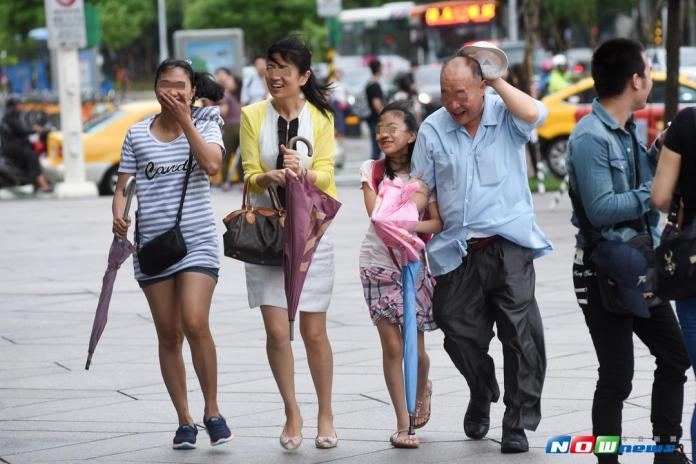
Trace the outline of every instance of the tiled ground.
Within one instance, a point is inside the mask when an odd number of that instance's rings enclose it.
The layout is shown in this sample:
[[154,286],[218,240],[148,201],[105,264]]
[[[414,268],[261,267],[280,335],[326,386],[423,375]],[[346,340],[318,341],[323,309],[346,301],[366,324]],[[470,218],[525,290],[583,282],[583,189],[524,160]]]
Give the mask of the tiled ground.
[[[201,435],[198,451],[174,452],[169,446],[177,420],[160,377],[154,329],[144,297],[134,282],[130,263],[122,269],[115,287],[109,322],[90,371],[83,370],[90,330],[110,238],[110,201],[105,198],[81,201],[28,200],[0,202],[0,463],[65,462],[125,463],[201,463],[216,462],[267,463],[351,462],[360,463],[560,463],[593,462],[590,456],[547,456],[544,450],[548,436],[562,434],[590,434],[590,407],[596,375],[596,359],[572,289],[570,272],[573,230],[568,223],[569,205],[565,198],[555,212],[550,210],[552,196],[535,197],[539,222],[556,246],[554,254],[537,261],[537,295],[543,315],[549,362],[543,402],[544,417],[537,431],[528,434],[533,448],[529,454],[501,457],[498,444],[503,405],[493,405],[490,439],[478,442],[466,440],[460,425],[468,399],[467,387],[443,350],[441,333],[428,334],[427,345],[432,359],[433,407],[431,423],[419,433],[423,445],[416,451],[394,450],[387,441],[395,425],[381,371],[381,354],[377,334],[368,317],[357,272],[357,253],[367,224],[360,193],[354,183],[361,156],[352,152],[346,169],[339,176],[343,209],[332,227],[336,248],[337,275],[329,321],[329,333],[335,355],[335,414],[340,443],[338,449],[321,451],[314,448],[316,403],[301,341],[293,342],[297,360],[297,389],[305,420],[306,441],[297,454],[285,454],[277,443],[283,422],[282,404],[266,361],[261,315],[247,307],[242,264],[225,258],[214,299],[211,323],[218,348],[220,403],[236,437],[230,444],[213,449]],[[646,349],[636,342],[637,365],[633,393],[624,410],[625,434],[632,443],[650,435],[649,408],[653,362]],[[241,204],[238,191],[228,194],[214,193],[214,206],[218,219]],[[188,363],[191,411],[202,414],[200,389]],[[687,387],[684,423],[688,423],[695,386],[691,375]],[[492,342],[492,351],[502,380],[502,358],[499,342]],[[652,462],[645,457],[628,457],[624,462]]]

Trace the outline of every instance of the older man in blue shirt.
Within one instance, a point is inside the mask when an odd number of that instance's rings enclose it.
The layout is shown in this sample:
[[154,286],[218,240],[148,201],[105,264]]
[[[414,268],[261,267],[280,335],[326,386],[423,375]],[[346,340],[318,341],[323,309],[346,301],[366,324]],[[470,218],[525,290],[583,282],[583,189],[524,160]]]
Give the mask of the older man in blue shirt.
[[[503,345],[504,361],[505,410],[501,446],[502,453],[527,452],[529,446],[523,429],[535,430],[541,418],[540,401],[546,364],[542,322],[534,294],[535,278],[533,259],[550,251],[552,246],[535,223],[531,194],[527,181],[524,149],[533,129],[544,121],[547,111],[542,104],[501,79],[484,80],[479,62],[461,53],[444,64],[441,75],[442,108],[426,119],[421,126],[412,158],[412,175],[418,176],[436,192],[444,229],[428,244],[429,263],[437,281],[433,303],[434,318],[445,335],[444,348],[469,385],[471,397],[464,419],[465,434],[479,440],[487,434],[490,423],[490,403],[498,400],[500,394],[493,361],[488,352],[494,322]],[[487,85],[496,92],[486,92]]]

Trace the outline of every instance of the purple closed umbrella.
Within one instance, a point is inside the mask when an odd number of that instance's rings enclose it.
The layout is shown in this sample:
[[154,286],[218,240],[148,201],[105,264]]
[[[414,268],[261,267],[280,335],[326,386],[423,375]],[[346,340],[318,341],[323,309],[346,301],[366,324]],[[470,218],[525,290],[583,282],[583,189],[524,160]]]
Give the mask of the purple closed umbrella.
[[[286,173],[286,209],[287,215],[283,235],[284,240],[283,255],[284,282],[290,327],[290,339],[294,340],[294,323],[302,290],[312,258],[320,240],[336,215],[342,204],[321,190],[305,174],[296,180]],[[306,139],[298,136],[291,139],[288,145],[292,148],[298,140],[308,147],[309,156],[313,156],[310,142]]]
[[[89,344],[88,357],[86,362],[85,369],[89,369],[94,351],[107,323],[108,311],[117,272],[121,265],[130,257],[134,250],[134,247],[127,238],[122,238],[114,237],[109,251],[107,268],[103,277],[102,288],[98,302],[94,320]],[[123,218],[127,220],[135,186],[135,177],[131,177],[126,185],[124,193],[127,197]]]

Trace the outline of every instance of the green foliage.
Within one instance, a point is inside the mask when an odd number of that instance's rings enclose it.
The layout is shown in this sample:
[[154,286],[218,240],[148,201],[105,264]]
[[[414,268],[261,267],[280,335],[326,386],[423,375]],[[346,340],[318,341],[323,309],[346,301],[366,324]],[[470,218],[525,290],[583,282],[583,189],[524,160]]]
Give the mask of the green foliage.
[[324,20],[317,17],[315,0],[269,0],[259,1],[237,0],[189,0],[185,7],[184,18],[184,28],[189,29],[218,28],[240,28],[244,30],[246,47],[254,54],[263,53],[274,40],[289,34],[298,34],[311,41],[315,54],[323,52],[317,46],[326,47],[326,34]]
[[6,50],[8,54],[5,60],[5,64],[12,64],[17,61],[17,56],[30,52],[34,46],[33,41],[29,40],[27,36],[30,30],[40,27],[45,27],[45,19],[44,4],[43,0],[0,0],[0,49]]
[[155,0],[99,0],[100,19],[104,44],[117,51],[124,50],[136,41],[151,33],[156,26],[157,12]]

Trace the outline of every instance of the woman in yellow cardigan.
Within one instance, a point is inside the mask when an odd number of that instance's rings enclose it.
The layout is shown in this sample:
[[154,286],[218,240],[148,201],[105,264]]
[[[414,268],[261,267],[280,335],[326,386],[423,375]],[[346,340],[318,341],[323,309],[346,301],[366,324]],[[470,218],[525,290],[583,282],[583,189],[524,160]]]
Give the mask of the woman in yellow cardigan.
[[[271,95],[270,99],[243,108],[241,116],[241,151],[245,177],[251,188],[253,205],[270,206],[270,199],[265,188],[278,188],[282,200],[286,171],[295,176],[305,172],[317,186],[332,197],[337,197],[334,176],[334,159],[335,145],[332,109],[326,98],[327,87],[320,86],[311,70],[311,51],[297,38],[284,38],[272,45],[267,52],[266,82]],[[318,397],[318,428],[315,443],[316,448],[334,448],[337,444],[337,436],[334,428],[331,402],[333,370],[333,357],[326,330],[326,312],[330,303],[334,278],[334,256],[333,243],[330,233],[326,233],[320,241],[307,274],[299,304],[301,334],[305,345],[310,370]],[[280,445],[290,452],[296,450],[302,442],[302,418],[295,394],[294,377],[294,359],[289,337],[283,269],[279,267],[255,265],[247,263],[245,267],[249,304],[251,308],[261,307],[267,337],[266,346],[269,363],[285,405],[286,422],[280,437]],[[299,143],[296,151],[286,146],[288,140],[297,135],[307,138],[314,146],[314,157],[309,157],[305,146]]]

